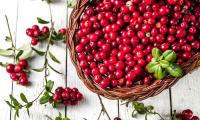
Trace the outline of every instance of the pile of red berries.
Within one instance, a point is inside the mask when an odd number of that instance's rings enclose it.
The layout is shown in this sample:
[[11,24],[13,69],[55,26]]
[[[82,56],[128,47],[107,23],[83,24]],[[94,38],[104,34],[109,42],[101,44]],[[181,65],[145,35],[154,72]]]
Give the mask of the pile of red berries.
[[156,47],[164,51],[170,49],[175,51],[178,57],[176,63],[181,64],[191,58],[196,52],[200,50],[200,9],[200,0],[193,0],[189,1],[183,0],[114,0],[100,0],[96,1],[94,0],[85,11],[82,16],[77,33],[78,41],[75,47],[79,64],[85,75],[91,76],[94,82],[98,84],[103,88],[127,87],[131,87],[137,84],[150,84],[156,79],[146,71],[146,65],[151,61],[152,57],[151,50]]
[[82,100],[83,99],[83,95],[81,94],[77,88],[72,88],[72,89],[68,87],[64,89],[65,88],[59,87],[55,90],[55,93],[53,97],[54,102],[58,103],[62,103],[66,106],[73,105],[77,105],[78,101]]
[[[50,31],[48,26],[43,26],[41,30],[40,29],[38,25],[34,25],[30,28],[28,28],[26,29],[26,33],[30,38],[31,36],[31,45],[35,46],[36,44],[37,46],[38,42],[46,39],[49,37]],[[65,28],[61,28],[59,31],[59,34],[60,32],[63,36],[64,35],[66,34],[66,30]]]
[[12,64],[7,64],[6,69],[6,71],[10,74],[10,78],[14,81],[16,81],[20,84],[24,86],[28,85],[29,81],[28,80],[26,70],[27,72],[28,66],[28,61],[24,59],[21,59],[16,65]]
[[187,110],[183,110],[181,114],[178,115],[181,120],[199,120],[199,117],[195,116],[193,116],[193,112],[189,109],[185,109]]

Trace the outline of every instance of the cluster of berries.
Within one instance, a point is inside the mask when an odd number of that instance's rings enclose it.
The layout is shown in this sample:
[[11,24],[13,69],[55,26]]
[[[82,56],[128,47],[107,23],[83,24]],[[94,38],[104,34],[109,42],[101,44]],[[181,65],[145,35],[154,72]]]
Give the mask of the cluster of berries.
[[10,74],[10,78],[14,81],[16,81],[20,84],[24,86],[27,86],[29,82],[27,77],[27,73],[26,72],[28,68],[28,61],[24,59],[21,59],[16,65],[12,64],[7,64],[6,69],[6,71]]
[[81,94],[77,88],[72,88],[66,87],[65,89],[62,87],[58,87],[55,91],[55,93],[53,97],[53,101],[57,103],[62,103],[66,106],[73,105],[77,105],[78,101],[82,100],[83,99],[83,95]]
[[[48,38],[50,33],[50,30],[48,26],[43,26],[41,30],[40,29],[38,25],[34,25],[30,28],[28,28],[26,29],[26,33],[30,38],[31,36],[31,45],[34,46],[38,44],[38,42],[44,40]],[[65,28],[61,28],[60,30],[59,28],[59,32],[61,35],[65,35],[66,34],[66,30]]]

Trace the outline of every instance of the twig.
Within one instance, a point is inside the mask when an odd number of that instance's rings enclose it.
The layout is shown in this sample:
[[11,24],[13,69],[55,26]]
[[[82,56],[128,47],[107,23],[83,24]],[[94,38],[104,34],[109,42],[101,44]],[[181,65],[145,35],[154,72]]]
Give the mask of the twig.
[[99,118],[96,120],[100,120],[99,119],[101,116],[102,112],[103,112],[107,115],[108,119],[108,120],[112,120],[111,119],[106,109],[105,108],[104,104],[103,104],[102,99],[99,94],[98,96],[99,100],[102,108],[100,114],[99,113]]

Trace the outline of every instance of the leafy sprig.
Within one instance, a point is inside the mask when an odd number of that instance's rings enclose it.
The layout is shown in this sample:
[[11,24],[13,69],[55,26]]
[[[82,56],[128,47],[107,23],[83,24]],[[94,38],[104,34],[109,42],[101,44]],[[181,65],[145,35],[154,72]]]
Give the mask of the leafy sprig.
[[168,75],[170,75],[174,77],[179,77],[183,76],[183,72],[181,68],[177,65],[173,62],[175,62],[177,57],[175,52],[171,50],[166,50],[163,54],[158,48],[154,48],[152,51],[152,53],[153,57],[151,61],[148,65],[148,72],[150,73],[154,73],[154,74],[156,78],[156,79],[161,80]]

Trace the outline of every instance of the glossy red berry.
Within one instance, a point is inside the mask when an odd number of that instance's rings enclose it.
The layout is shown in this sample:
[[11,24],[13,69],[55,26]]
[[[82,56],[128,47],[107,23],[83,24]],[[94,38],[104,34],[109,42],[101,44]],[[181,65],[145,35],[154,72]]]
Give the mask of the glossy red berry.
[[194,116],[190,119],[193,120],[199,120],[199,117],[195,116]]
[[49,27],[45,26],[44,27],[43,26],[41,30],[43,34],[49,34]]
[[183,115],[185,119],[190,119],[192,117],[193,113],[190,109],[187,109],[183,111],[182,114]]
[[19,76],[15,73],[10,73],[10,77],[13,81],[17,81],[19,78]]
[[15,64],[14,71],[16,73],[20,73],[24,70],[23,69],[18,63],[16,66]]
[[27,78],[28,77],[20,77],[19,81],[19,85],[20,84],[24,86],[27,86],[29,82]]
[[58,31],[62,34],[66,34],[66,30],[67,32],[66,28],[62,28]]
[[19,66],[21,66],[22,68],[26,68],[28,65],[28,61],[24,59],[19,60],[19,64],[18,62]]
[[6,67],[6,71],[9,73],[13,73],[14,71],[15,65],[11,64],[8,64]]
[[31,41],[31,45],[35,46],[36,45],[38,44],[38,39],[34,38],[32,38]]

